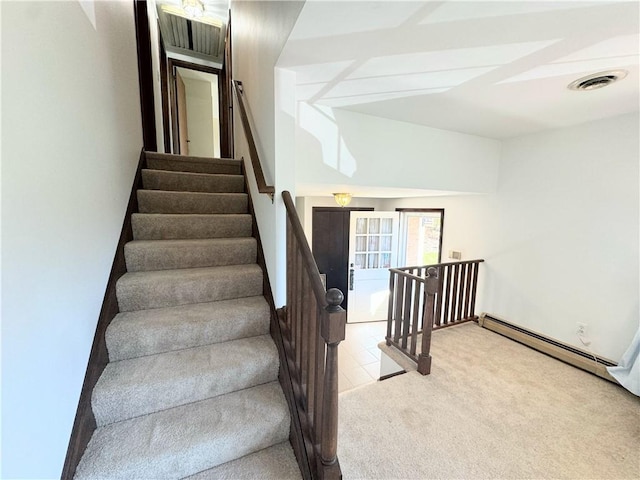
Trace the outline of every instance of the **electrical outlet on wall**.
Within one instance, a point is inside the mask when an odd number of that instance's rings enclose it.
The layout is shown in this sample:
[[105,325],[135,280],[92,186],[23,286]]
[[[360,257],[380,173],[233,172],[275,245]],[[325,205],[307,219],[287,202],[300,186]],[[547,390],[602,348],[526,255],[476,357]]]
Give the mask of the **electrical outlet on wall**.
[[582,322],[576,322],[576,333],[578,337],[578,338],[582,343],[582,344],[586,346],[590,345],[591,342],[588,338],[588,333],[587,324]]

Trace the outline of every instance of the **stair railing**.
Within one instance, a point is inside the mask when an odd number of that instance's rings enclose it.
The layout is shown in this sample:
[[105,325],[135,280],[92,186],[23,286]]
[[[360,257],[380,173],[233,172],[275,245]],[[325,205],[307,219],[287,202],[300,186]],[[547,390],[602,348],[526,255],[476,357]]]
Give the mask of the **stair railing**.
[[266,194],[273,200],[275,192],[275,187],[266,183],[264,174],[249,120],[248,108],[246,104],[242,82],[233,79],[233,90],[237,99],[241,121],[247,142],[251,162],[256,180],[257,187],[259,193]]
[[[479,264],[485,260],[480,259],[468,261],[443,263],[432,265],[398,268],[390,269],[389,298],[386,344],[395,347],[418,364],[418,372],[424,375],[430,374],[431,363],[430,348],[432,330],[462,323],[478,319],[475,309]],[[418,342],[420,338],[420,350],[418,353]]]
[[291,374],[295,398],[314,478],[327,479],[341,479],[341,471],[337,456],[338,410],[338,345],[345,337],[346,312],[340,305],[345,297],[338,288],[325,291],[317,266],[313,257],[289,192],[285,190],[282,194],[287,213],[287,278],[287,306],[280,320],[287,360]]

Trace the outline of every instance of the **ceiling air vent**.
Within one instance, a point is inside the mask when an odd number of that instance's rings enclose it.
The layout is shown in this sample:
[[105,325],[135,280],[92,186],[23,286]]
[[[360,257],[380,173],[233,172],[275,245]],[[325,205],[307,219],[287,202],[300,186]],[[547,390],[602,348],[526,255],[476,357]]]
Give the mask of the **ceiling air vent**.
[[612,71],[601,72],[589,75],[576,80],[568,85],[568,88],[572,90],[585,91],[602,88],[626,77],[628,71],[620,70]]

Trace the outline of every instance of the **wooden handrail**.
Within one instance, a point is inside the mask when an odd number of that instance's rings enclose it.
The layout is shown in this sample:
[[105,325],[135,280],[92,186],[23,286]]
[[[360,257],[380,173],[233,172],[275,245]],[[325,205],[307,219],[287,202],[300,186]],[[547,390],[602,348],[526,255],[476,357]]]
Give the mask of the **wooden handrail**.
[[[462,323],[477,319],[475,307],[479,264],[485,261],[478,259],[466,261],[442,263],[438,264],[395,268],[390,269],[388,321],[387,328],[386,343],[395,347],[418,364],[418,371],[424,375],[429,374],[431,365],[430,347],[432,330]],[[421,336],[421,349],[418,353],[418,336]]]
[[249,153],[259,193],[267,194],[273,202],[275,191],[275,187],[266,183],[260,159],[255,142],[253,133],[249,119],[248,109],[244,97],[244,92],[242,82],[233,79],[233,90],[238,101],[240,116],[241,121],[249,149]]
[[280,324],[283,335],[283,341],[291,378],[303,435],[313,477],[320,479],[338,479],[342,477],[337,455],[338,411],[338,345],[345,337],[346,312],[340,305],[345,297],[339,289],[324,290],[319,272],[300,222],[290,193],[285,190],[282,194],[287,214],[287,305]]
[[475,259],[477,260],[472,260],[453,262],[447,262],[435,264],[412,266],[398,267],[389,270],[393,270],[405,272],[411,270],[421,269],[424,271],[430,267],[439,267],[453,265],[459,265],[480,263],[484,262],[484,259]]

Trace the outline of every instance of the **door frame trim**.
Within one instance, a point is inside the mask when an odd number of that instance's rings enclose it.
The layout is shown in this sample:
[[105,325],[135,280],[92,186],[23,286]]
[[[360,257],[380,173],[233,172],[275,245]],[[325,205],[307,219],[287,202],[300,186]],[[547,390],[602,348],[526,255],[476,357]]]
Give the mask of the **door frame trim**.
[[179,127],[177,117],[177,95],[175,83],[175,76],[176,68],[182,68],[216,75],[218,79],[218,112],[220,124],[220,156],[225,157],[233,150],[229,143],[230,139],[228,133],[229,129],[232,124],[231,113],[222,99],[221,94],[225,92],[224,77],[223,70],[214,67],[206,66],[169,57],[168,56],[167,61],[168,66],[167,71],[167,75],[171,80],[162,85],[163,108],[165,104],[165,97],[170,110],[172,142],[171,143],[171,153],[177,154],[180,153],[179,142]]

